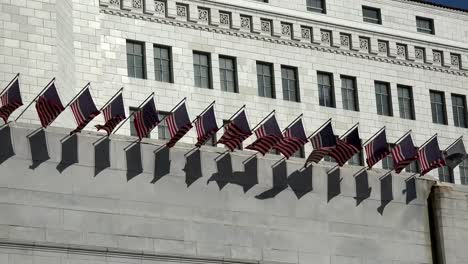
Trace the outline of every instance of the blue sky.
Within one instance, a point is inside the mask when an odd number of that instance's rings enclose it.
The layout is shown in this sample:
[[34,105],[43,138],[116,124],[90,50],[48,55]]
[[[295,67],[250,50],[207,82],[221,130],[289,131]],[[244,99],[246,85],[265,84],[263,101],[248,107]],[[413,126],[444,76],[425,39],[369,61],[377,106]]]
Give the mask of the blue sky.
[[445,5],[450,6],[461,8],[468,9],[468,0],[429,0],[429,2],[432,2],[441,4]]

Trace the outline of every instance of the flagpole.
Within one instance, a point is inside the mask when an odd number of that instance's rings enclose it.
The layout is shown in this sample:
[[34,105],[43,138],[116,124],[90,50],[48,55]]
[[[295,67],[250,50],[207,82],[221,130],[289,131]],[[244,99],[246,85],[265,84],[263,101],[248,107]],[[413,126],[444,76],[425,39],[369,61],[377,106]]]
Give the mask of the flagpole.
[[320,127],[311,134],[307,139],[309,139],[313,136],[324,127],[329,123],[331,122],[332,118],[331,118],[327,121]]
[[20,118],[33,103],[39,98],[46,89],[50,87],[50,85],[54,82],[56,78],[54,77],[40,92],[27,106],[20,114],[15,120],[15,122]]
[[274,113],[275,113],[276,110],[274,110],[268,114],[263,120],[262,118],[262,122],[261,120],[253,129],[250,130],[252,131],[256,130],[264,121]]
[[448,149],[455,145],[457,143],[464,138],[463,137],[462,135],[461,137],[456,140],[449,146],[444,150],[447,151],[448,151]]
[[300,115],[286,127],[282,132],[283,133],[294,124],[304,115],[302,114]]
[[1,95],[6,91],[4,90],[7,90],[12,83],[19,77],[20,73],[17,73],[13,79],[7,84],[9,85],[6,85],[4,89],[0,92],[0,96]]
[[351,131],[359,125],[359,122],[357,123],[351,128],[340,137],[340,139],[342,139],[348,135]]
[[[183,99],[170,110],[169,113],[171,113],[185,101],[186,101],[186,97],[183,98]],[[161,123],[170,115],[167,115],[165,116],[161,119],[159,123]]]
[[407,132],[393,144],[398,145],[396,144],[400,143],[400,141],[404,139],[406,136],[412,132],[412,130],[410,130]]
[[86,88],[89,88],[91,83],[89,81],[78,93],[78,94],[74,96],[71,100],[64,108],[65,109],[69,106],[74,102],[76,101],[79,96],[83,93]]
[[152,97],[154,96],[154,92],[149,95],[151,96],[149,96],[139,105],[137,109],[139,109],[136,111],[135,111],[127,117],[124,121],[120,123],[118,127],[111,133],[114,134],[122,127],[124,123],[130,119],[142,106]]
[[385,129],[386,129],[386,126],[385,126],[382,128],[377,132],[369,139],[363,144],[361,145],[365,146],[381,132]]
[[124,87],[122,87],[110,98],[112,99],[109,99],[99,111],[100,112],[105,108],[106,108],[111,101],[116,98],[121,91],[123,91]]
[[427,145],[433,138],[437,137],[438,134],[437,133],[434,135],[423,144],[418,148],[421,149]]
[[[232,119],[243,110],[246,106],[247,105],[243,105],[238,111],[231,116],[228,120],[229,121]],[[218,129],[220,130],[225,126],[227,126],[225,125],[229,123],[225,123]]]
[[208,111],[209,108],[215,104],[215,101],[214,101],[208,106],[198,115],[197,116],[192,122],[192,124],[196,122],[200,117],[201,116],[207,111]]

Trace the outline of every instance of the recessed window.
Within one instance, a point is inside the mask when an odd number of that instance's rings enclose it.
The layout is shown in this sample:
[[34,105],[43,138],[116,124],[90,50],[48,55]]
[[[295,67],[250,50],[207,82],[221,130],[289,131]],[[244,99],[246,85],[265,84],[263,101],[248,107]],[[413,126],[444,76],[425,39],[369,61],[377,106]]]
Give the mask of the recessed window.
[[[394,168],[393,158],[391,154],[390,154],[383,158],[382,161],[382,168],[388,170],[393,170]],[[388,149],[392,149],[395,145],[393,144],[388,144]]]
[[398,98],[399,106],[400,118],[413,120],[415,119],[414,108],[414,103],[412,91],[412,88],[407,86],[398,85],[397,87],[398,91]]
[[454,183],[453,170],[446,166],[442,167],[439,167],[438,170],[439,180],[443,182]]
[[362,166],[364,165],[363,158],[363,154],[361,150],[360,152],[359,152],[352,156],[348,162],[349,165]]
[[377,113],[380,115],[388,116],[392,116],[393,115],[392,110],[392,108],[390,86],[388,83],[382,82],[375,82],[375,91],[376,99]]
[[195,85],[196,87],[205,88],[211,89],[211,68],[210,55],[206,53],[197,52],[193,52],[193,57],[194,73]]
[[297,77],[297,69],[293,67],[283,66],[281,68],[282,77],[283,97],[284,100],[298,102],[300,101],[299,92],[298,82]]
[[258,62],[257,63],[257,74],[258,88],[259,96],[270,98],[275,98],[274,85],[273,65],[268,63]]
[[359,111],[358,102],[358,96],[356,86],[356,80],[354,77],[342,76],[341,75],[341,80],[342,86],[341,90],[342,94],[343,109],[355,111]]
[[158,113],[159,120],[164,120],[158,124],[158,139],[163,140],[167,140],[171,138],[167,123],[165,117],[169,115],[169,113],[160,111]]
[[452,104],[453,108],[454,124],[455,126],[465,128],[467,127],[466,112],[467,112],[466,107],[466,98],[464,95],[460,95],[452,94]]
[[326,7],[325,0],[306,0],[307,8],[308,12],[309,11],[320,13],[326,13]]
[[234,92],[234,93],[238,92],[237,89],[237,78],[236,59],[232,57],[223,56],[219,56],[219,61],[220,74],[221,90],[223,91]]
[[435,34],[434,27],[434,23],[433,19],[426,18],[420,17],[416,17],[417,31],[422,33],[431,34]]
[[133,41],[127,40],[126,44],[127,58],[127,64],[128,76],[135,78],[146,79],[145,60],[145,51],[144,53],[145,48],[144,43],[140,42]]
[[170,47],[155,45],[154,48],[154,54],[155,74],[155,78],[157,81],[166,82],[172,82],[172,68],[171,55],[171,51]]
[[447,124],[446,109],[444,94],[443,92],[435,91],[430,91],[431,108],[432,114],[433,123],[440,124]]
[[333,84],[333,75],[330,73],[319,72],[317,76],[318,81],[319,99],[319,104],[322,106],[331,107],[335,107],[334,89]]
[[411,162],[405,169],[406,172],[413,173],[419,173],[420,171],[419,164],[417,160],[414,160],[416,161]]
[[[130,135],[133,136],[138,137],[138,135],[135,126],[134,122],[135,118],[135,115],[132,115],[130,119]],[[139,109],[135,107],[129,107],[129,109],[130,115],[135,112],[139,111]],[[143,138],[150,138],[150,133],[152,132],[150,132]]]
[[464,161],[460,163],[459,168],[460,172],[460,176],[461,184],[466,185],[468,185],[468,159],[465,159]]
[[366,6],[363,6],[362,9],[363,14],[363,18],[364,22],[366,22],[376,24],[382,24],[381,16],[381,12],[380,9]]

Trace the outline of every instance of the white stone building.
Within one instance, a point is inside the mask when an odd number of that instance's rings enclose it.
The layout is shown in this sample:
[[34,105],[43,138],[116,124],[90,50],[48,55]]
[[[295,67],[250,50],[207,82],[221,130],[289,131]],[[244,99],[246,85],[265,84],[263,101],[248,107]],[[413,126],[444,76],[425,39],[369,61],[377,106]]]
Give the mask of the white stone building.
[[[329,118],[333,119],[335,133],[341,134],[359,121],[361,137],[366,140],[385,125],[389,142],[394,142],[410,129],[418,146],[437,132],[442,150],[467,131],[466,100],[468,80],[468,12],[416,1],[400,0],[292,0],[288,1],[272,0],[259,1],[245,0],[96,0],[90,1],[68,0],[8,0],[0,2],[0,80],[4,85],[19,71],[24,101],[28,103],[55,76],[62,100],[67,103],[86,82],[92,82],[92,93],[99,108],[123,85],[127,111],[140,104],[151,92],[155,92],[157,109],[167,113],[182,97],[187,97],[190,116],[194,117],[215,99],[219,125],[245,103],[252,126],[275,108],[281,128],[285,126],[303,112],[306,130],[310,134]],[[445,178],[456,183],[468,183],[468,163],[466,162]],[[68,109],[53,125],[71,127],[75,125]],[[38,123],[33,106],[20,121]],[[151,138],[165,139],[164,127],[153,131]],[[194,143],[195,129],[181,141]],[[129,122],[118,133],[131,134]],[[304,151],[306,156],[312,150],[309,143]],[[103,120],[99,116],[88,128]],[[376,166],[389,168],[389,163]],[[432,176],[439,177],[437,169]]]

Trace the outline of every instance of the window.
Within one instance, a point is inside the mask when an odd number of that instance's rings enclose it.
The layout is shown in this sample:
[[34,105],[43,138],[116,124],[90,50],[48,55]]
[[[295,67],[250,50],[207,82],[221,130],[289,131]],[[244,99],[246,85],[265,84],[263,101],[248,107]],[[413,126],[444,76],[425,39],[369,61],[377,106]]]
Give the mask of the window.
[[[133,114],[130,119],[130,135],[133,136],[137,137],[138,136],[135,128],[134,121],[135,117]],[[134,107],[130,107],[129,109],[131,114],[139,110],[138,108]],[[150,133],[152,132],[150,132],[144,137],[146,138],[150,138]]]
[[413,120],[415,119],[414,108],[412,89],[411,87],[399,85],[397,86],[398,94],[399,110],[401,118]]
[[452,94],[452,104],[453,108],[454,124],[455,126],[460,127],[466,128],[467,126],[466,113],[466,100],[465,96]]
[[443,182],[454,183],[453,170],[446,166],[442,167],[440,167],[438,168],[439,180]]
[[258,84],[259,96],[271,98],[275,98],[274,87],[273,65],[271,64],[261,62],[257,62],[257,74]]
[[130,77],[144,79],[146,78],[145,64],[145,60],[144,43],[133,41],[127,40],[126,46],[127,52],[127,64],[128,76]]
[[235,58],[223,56],[220,56],[219,59],[220,76],[221,86],[221,90],[224,91],[232,92],[236,93],[237,91],[237,79],[236,60]]
[[319,72],[317,77],[318,79],[319,100],[319,104],[322,106],[331,107],[335,107],[334,89],[333,86],[333,75],[329,73],[323,73]]
[[417,31],[422,33],[431,34],[435,34],[434,27],[434,23],[432,19],[420,17],[416,17]]
[[349,165],[362,166],[364,165],[363,160],[362,151],[360,151],[351,157],[351,158],[348,162]]
[[377,109],[377,113],[380,115],[388,116],[392,116],[392,106],[391,99],[390,86],[388,83],[380,82],[375,82],[376,101]]
[[372,23],[377,24],[382,24],[381,17],[381,13],[380,9],[366,6],[363,6],[362,9],[363,14],[363,18],[364,22]]
[[160,46],[155,45],[154,48],[154,54],[155,74],[155,78],[157,81],[166,82],[172,82],[172,68],[171,55],[171,51],[170,47]]
[[163,119],[170,113],[158,111],[158,114],[159,120],[163,120],[158,125],[158,139],[163,140],[169,140],[171,137],[168,127],[167,122],[166,124],[166,119]]
[[294,153],[291,157],[304,158],[305,158],[305,153],[303,145],[299,150]]
[[293,101],[298,102],[300,101],[298,84],[297,75],[297,69],[292,67],[282,66],[281,69],[282,78],[283,94],[283,99],[289,101]]
[[193,56],[194,71],[195,85],[196,87],[205,88],[211,89],[211,71],[210,58],[209,54],[205,53],[195,52],[194,51]]
[[405,169],[406,172],[413,173],[418,173],[420,172],[419,165],[418,161],[414,160],[416,161],[411,162]]
[[445,101],[444,94],[443,92],[434,91],[430,91],[430,94],[431,106],[433,123],[440,124],[447,124],[446,111]]
[[358,106],[358,99],[356,85],[356,81],[354,77],[341,76],[342,87],[341,92],[342,90],[342,94],[343,108],[347,110],[358,111],[359,111]]
[[337,163],[335,162],[337,161],[333,158],[329,156],[324,156],[323,160],[329,162]]
[[460,163],[459,167],[460,171],[460,176],[461,184],[466,185],[468,185],[468,159],[465,159],[464,161]]
[[[386,156],[386,157],[382,159],[382,168],[388,170],[393,170],[394,168],[393,158],[391,152],[390,154]],[[395,147],[395,144],[388,144],[388,149],[390,150]]]
[[306,3],[308,12],[309,11],[320,13],[326,13],[326,11],[325,0],[307,0]]

